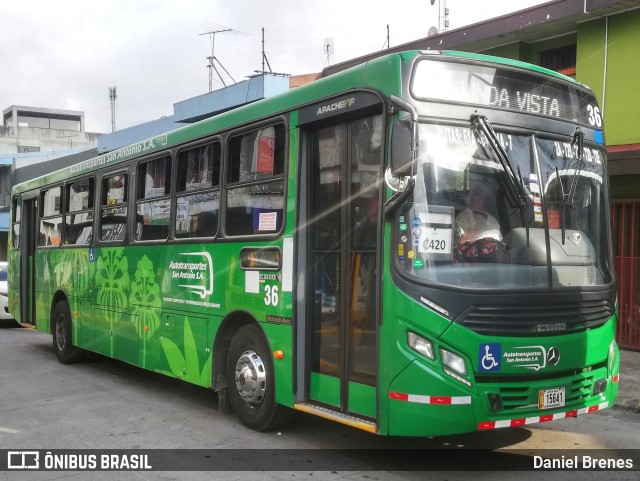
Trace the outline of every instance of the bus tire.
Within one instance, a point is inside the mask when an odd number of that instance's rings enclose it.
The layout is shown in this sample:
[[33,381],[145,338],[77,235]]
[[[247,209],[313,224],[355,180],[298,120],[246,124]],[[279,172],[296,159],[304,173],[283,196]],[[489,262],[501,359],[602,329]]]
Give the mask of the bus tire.
[[72,336],[70,311],[68,305],[65,301],[59,301],[54,308],[52,327],[53,341],[53,347],[57,358],[63,364],[68,364],[80,361],[84,355],[84,351],[72,345]]
[[281,426],[287,422],[291,415],[291,410],[275,402],[275,381],[273,363],[267,343],[260,329],[254,325],[245,325],[238,330],[232,339],[229,348],[226,366],[226,373],[227,387],[230,404],[244,425],[258,431],[264,431]]

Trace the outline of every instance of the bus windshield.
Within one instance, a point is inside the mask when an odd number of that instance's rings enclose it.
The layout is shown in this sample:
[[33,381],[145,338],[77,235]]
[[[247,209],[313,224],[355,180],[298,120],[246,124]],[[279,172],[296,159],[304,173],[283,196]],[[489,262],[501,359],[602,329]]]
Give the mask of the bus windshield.
[[[412,201],[397,213],[397,253],[402,270],[419,281],[465,287],[514,287],[593,286],[611,283],[610,260],[606,230],[600,227],[606,223],[606,184],[603,171],[604,153],[598,148],[584,146],[581,160],[570,138],[559,140],[502,132],[496,133],[496,139],[506,153],[513,173],[507,172],[496,151],[483,132],[471,125],[467,127],[423,124],[419,126],[420,152]],[[516,192],[524,192],[527,198],[524,204]]]

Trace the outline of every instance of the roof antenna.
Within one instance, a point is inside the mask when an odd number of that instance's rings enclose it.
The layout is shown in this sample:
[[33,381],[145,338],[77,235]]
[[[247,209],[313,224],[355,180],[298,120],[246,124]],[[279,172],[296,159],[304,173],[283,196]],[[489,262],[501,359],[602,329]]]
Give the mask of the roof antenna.
[[227,33],[239,35],[249,35],[221,25],[213,24],[205,27],[209,29],[209,30],[198,35],[209,35],[211,40],[211,55],[207,57],[208,63],[207,67],[209,70],[209,92],[213,91],[213,72],[215,72],[220,82],[226,87],[227,83],[224,81],[223,76],[219,69],[221,69],[232,82],[237,83],[231,75],[214,54],[215,42],[215,35],[221,33]]
[[[284,73],[273,72],[267,57],[265,49],[265,29],[266,28],[262,27],[262,71],[255,70],[254,72],[258,74],[263,76],[267,74],[275,76],[281,76],[285,77],[290,76],[290,74]],[[268,67],[270,71],[266,71],[266,67]]]

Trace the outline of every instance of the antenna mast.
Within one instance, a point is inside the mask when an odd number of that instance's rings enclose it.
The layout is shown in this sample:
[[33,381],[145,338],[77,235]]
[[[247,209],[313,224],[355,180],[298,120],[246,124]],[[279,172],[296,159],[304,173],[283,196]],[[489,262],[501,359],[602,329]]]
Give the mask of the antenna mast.
[[[265,49],[265,29],[266,28],[262,27],[262,71],[255,70],[254,72],[258,74],[263,75],[269,74],[275,76],[288,76],[291,74],[283,73],[273,72],[267,57]],[[265,67],[269,68],[268,73],[265,68]]]
[[385,43],[383,45],[381,51],[386,46],[388,50],[390,47],[390,28],[388,23],[386,27],[387,31],[387,34]]
[[217,33],[234,32],[232,29],[220,26],[216,26],[215,28],[207,32],[202,33],[199,35],[209,35],[211,39],[211,55],[206,58],[209,60],[207,67],[209,70],[209,92],[213,91],[213,72],[214,70],[219,79],[225,87],[227,86],[222,75],[218,69],[219,66],[233,82],[234,84],[236,81],[230,74],[222,64],[216,57],[214,53],[215,41],[215,36]]
[[109,94],[111,109],[111,129],[112,133],[115,132],[115,127],[116,123],[115,118],[115,103],[117,96],[116,90],[116,86],[114,85],[113,87],[109,87]]
[[267,63],[266,64],[269,68],[269,72],[272,73],[272,70],[269,63],[265,50],[265,30],[263,26],[262,28],[262,70],[263,76],[266,72],[265,67],[265,62]]

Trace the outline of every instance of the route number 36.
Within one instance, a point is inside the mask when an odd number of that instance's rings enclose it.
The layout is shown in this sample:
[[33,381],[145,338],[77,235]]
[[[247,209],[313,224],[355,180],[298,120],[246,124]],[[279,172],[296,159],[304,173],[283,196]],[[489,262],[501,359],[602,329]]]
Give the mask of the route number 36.
[[599,128],[602,127],[602,118],[600,109],[591,105],[587,105],[588,115],[588,120],[591,125],[594,125]]
[[266,306],[277,306],[279,301],[278,286],[276,285],[265,285],[264,292],[265,290],[265,296],[264,301]]

